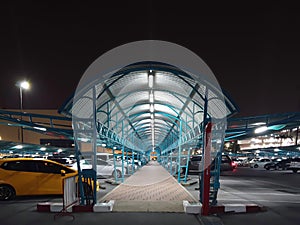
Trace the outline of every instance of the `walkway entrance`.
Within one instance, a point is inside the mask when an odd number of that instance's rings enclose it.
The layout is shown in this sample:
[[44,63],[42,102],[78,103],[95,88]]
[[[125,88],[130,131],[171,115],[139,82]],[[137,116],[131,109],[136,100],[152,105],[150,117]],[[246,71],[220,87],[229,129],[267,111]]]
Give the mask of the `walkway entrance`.
[[156,161],[150,161],[147,165],[143,167],[117,187],[98,201],[103,202],[107,202],[110,200],[115,200],[113,211],[120,212],[184,212],[183,205],[183,201],[185,200],[191,203],[196,203],[197,201],[188,191]]
[[[212,72],[202,60],[187,49],[172,43],[148,40],[150,41],[133,42],[112,50],[97,59],[86,71],[79,83],[74,96],[61,109],[61,113],[72,118],[77,161],[79,162],[82,157],[91,159],[92,167],[96,172],[98,162],[97,153],[104,152],[113,154],[113,166],[118,166],[116,160],[122,160],[122,183],[125,173],[124,164],[134,166],[135,161],[140,161],[140,165],[154,156],[163,166],[170,165],[169,169],[170,175],[161,167],[157,165],[146,166],[138,175],[131,178],[110,194],[121,205],[126,201],[170,202],[181,201],[188,198],[178,190],[183,191],[182,187],[178,186],[172,175],[177,174],[177,183],[181,183],[181,174],[187,170],[190,154],[205,154],[202,171],[215,160],[215,171],[210,172],[212,179],[201,179],[206,185],[200,184],[200,196],[207,196],[204,200],[209,200],[212,205],[216,203],[217,192],[219,187],[219,167],[226,126],[226,118],[235,112],[236,108],[229,98],[224,94]],[[83,195],[81,191],[81,204],[85,204]],[[209,136],[205,131],[210,123]],[[126,194],[118,199],[118,192]],[[139,177],[148,180],[140,183]],[[187,174],[186,171],[183,178],[186,182]],[[204,195],[204,186],[208,187]],[[79,177],[81,172],[79,167]],[[173,184],[177,188],[173,189]]]

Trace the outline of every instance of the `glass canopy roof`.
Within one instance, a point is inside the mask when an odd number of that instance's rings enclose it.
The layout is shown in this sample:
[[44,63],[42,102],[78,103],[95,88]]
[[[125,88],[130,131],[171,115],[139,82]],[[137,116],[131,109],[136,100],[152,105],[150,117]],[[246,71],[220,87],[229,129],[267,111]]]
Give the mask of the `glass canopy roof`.
[[207,112],[208,118],[222,119],[236,112],[236,108],[229,98],[222,93],[219,89],[205,80],[201,83],[195,80],[187,73],[171,65],[155,62],[139,62],[125,67],[111,75],[109,78],[104,81],[95,80],[84,87],[80,97],[67,101],[60,113],[82,119],[89,119],[93,117],[95,108],[98,127],[99,140],[98,144],[104,143],[112,148],[115,144],[111,137],[106,133],[101,136],[101,129],[104,127],[111,131],[110,135],[115,135],[131,143],[133,148],[137,150],[149,151],[157,148],[162,149],[167,147],[166,143],[170,143],[178,140],[180,134],[183,136],[195,132],[195,130],[203,121],[205,98],[208,102]]

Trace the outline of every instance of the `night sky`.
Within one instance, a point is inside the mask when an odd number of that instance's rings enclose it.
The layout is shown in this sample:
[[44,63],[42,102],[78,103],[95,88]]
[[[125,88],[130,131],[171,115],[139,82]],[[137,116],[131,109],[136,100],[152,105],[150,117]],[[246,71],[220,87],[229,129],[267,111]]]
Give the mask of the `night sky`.
[[165,3],[150,1],[107,1],[97,4],[86,1],[64,1],[64,3],[55,3],[49,1],[1,1],[0,6],[0,72],[1,76],[0,93],[0,109],[16,109],[20,107],[19,90],[14,84],[21,79],[28,79],[32,85],[31,91],[24,92],[23,107],[29,109],[58,109],[74,91],[83,73],[92,62],[104,53],[115,47],[133,41],[153,39],[173,42],[189,49],[194,52],[204,60],[214,73],[221,86],[239,107],[240,111],[236,116],[253,116],[257,115],[300,111],[300,8],[295,5],[284,2],[269,1],[232,3],[210,3],[197,1],[199,5],[189,4],[185,1]]

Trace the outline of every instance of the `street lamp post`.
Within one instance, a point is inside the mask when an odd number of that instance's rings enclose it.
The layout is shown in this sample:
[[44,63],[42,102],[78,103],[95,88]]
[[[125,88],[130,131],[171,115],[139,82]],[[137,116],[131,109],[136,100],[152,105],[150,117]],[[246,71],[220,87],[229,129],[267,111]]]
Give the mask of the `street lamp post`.
[[[24,81],[20,82],[16,85],[19,87],[20,95],[20,112],[23,113],[23,90],[28,90],[30,87],[30,83],[27,81]],[[21,139],[21,143],[23,143],[23,126],[21,126],[21,134],[20,132]],[[21,121],[22,119],[22,113],[21,115]]]

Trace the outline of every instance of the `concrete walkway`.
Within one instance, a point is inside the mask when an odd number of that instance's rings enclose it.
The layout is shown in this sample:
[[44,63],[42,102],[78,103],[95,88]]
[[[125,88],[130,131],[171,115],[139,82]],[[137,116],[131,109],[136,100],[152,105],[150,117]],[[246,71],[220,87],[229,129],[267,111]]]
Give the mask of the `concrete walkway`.
[[[7,201],[0,202],[0,225],[37,225],[41,224],[46,225],[84,225],[82,224],[96,225],[100,224],[111,225],[120,224],[125,225],[129,224],[140,225],[151,225],[155,224],[170,225],[223,225],[221,220],[217,216],[202,217],[201,215],[189,214],[184,213],[182,207],[182,201],[185,200],[195,201],[191,196],[165,169],[155,162],[150,163],[139,170],[132,176],[127,178],[126,182],[118,186],[102,197],[102,201],[107,201],[113,194],[121,199],[116,201],[113,212],[98,213],[92,212],[72,213],[73,217],[69,216],[55,217],[56,213],[50,212],[37,212],[37,202],[46,202],[53,201],[53,198],[49,199],[44,197],[33,197],[6,202]],[[125,192],[130,189],[135,190],[137,194],[132,193],[130,194]],[[122,200],[121,196],[129,198],[135,198],[135,200]],[[61,197],[56,200],[61,201]]]
[[182,202],[185,200],[191,203],[196,203],[197,201],[183,186],[160,165],[156,161],[152,161],[140,169],[123,183],[118,186],[99,200],[99,202],[107,202],[111,200],[115,200],[115,204],[112,211],[119,212],[184,212],[183,206]]

